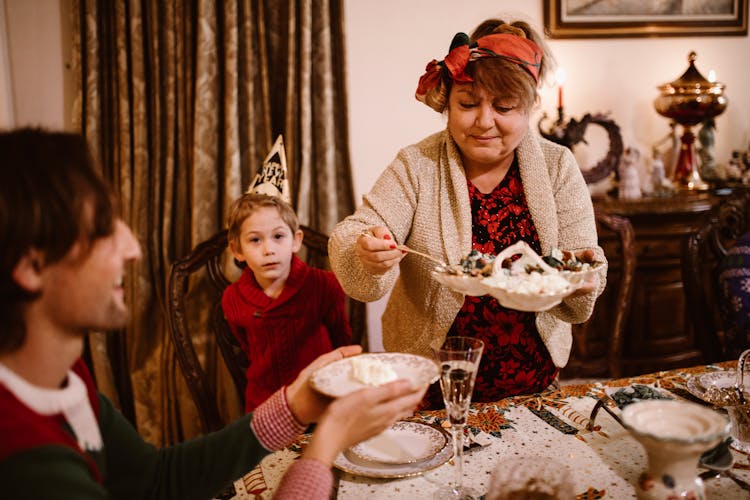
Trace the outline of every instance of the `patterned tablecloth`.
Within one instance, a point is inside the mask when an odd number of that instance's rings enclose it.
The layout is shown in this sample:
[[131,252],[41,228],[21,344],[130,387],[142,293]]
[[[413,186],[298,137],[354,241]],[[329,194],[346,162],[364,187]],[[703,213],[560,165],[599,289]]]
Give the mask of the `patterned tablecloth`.
[[[641,385],[650,387],[661,396],[706,404],[688,392],[685,387],[688,378],[705,372],[733,368],[735,363],[728,362],[718,365],[702,366],[579,385],[568,385],[556,390],[529,396],[510,398],[494,403],[473,403],[468,422],[473,433],[483,432],[492,436],[490,445],[470,449],[465,455],[464,481],[482,493],[486,492],[493,469],[500,461],[523,456],[551,458],[563,463],[572,475],[578,499],[614,499],[635,498],[634,486],[646,463],[645,450],[610,416],[601,410],[598,415],[594,432],[585,429],[598,397]],[[454,465],[450,462],[415,477],[399,479],[372,479],[337,471],[337,499],[408,499],[431,498],[436,489],[453,478]],[[300,448],[306,441],[304,436],[294,446],[266,457],[260,465],[235,484],[236,499],[269,498],[285,470],[299,455]],[[724,477],[705,481],[706,492],[709,499],[727,499],[750,498],[750,493],[742,490],[730,479]],[[734,450],[736,461],[732,472],[750,482],[750,457]],[[444,410],[418,413],[412,420],[440,424],[445,418]]]

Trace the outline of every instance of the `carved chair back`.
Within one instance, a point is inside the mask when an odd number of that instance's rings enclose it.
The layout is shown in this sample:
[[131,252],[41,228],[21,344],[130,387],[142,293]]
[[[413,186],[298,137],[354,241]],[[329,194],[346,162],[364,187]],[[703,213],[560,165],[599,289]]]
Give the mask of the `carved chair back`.
[[682,277],[688,313],[688,319],[692,325],[697,345],[703,353],[705,362],[709,363],[736,358],[740,351],[747,346],[732,345],[732,341],[727,338],[727,331],[731,326],[730,300],[721,289],[720,275],[725,258],[734,246],[736,240],[750,229],[750,194],[742,191],[732,194],[715,208],[710,217],[688,238],[684,241],[682,251]]

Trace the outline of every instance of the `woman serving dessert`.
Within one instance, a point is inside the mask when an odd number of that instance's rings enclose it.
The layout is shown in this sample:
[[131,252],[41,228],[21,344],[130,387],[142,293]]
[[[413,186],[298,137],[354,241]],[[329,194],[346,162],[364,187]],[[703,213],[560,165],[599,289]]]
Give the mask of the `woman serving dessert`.
[[[416,98],[447,117],[447,128],[401,150],[373,187],[355,213],[338,224],[330,237],[329,248],[332,267],[346,292],[357,300],[375,301],[392,291],[382,322],[385,349],[431,356],[431,347],[438,347],[449,334],[476,337],[485,342],[485,351],[475,385],[474,401],[491,401],[518,394],[538,392],[548,386],[568,360],[572,341],[570,324],[586,321],[606,283],[606,265],[559,305],[545,312],[526,312],[504,308],[492,296],[466,297],[438,283],[430,276],[435,264],[416,256],[407,257],[398,247],[399,243],[455,265],[472,250],[495,255],[517,241],[524,241],[542,256],[557,247],[580,254],[593,251],[596,261],[606,262],[597,240],[593,209],[587,186],[570,150],[536,136],[529,127],[530,112],[539,99],[537,90],[548,69],[548,58],[541,38],[527,23],[490,19],[480,24],[470,36],[457,33],[443,61],[430,61],[417,89]],[[363,230],[375,237],[362,237]]]

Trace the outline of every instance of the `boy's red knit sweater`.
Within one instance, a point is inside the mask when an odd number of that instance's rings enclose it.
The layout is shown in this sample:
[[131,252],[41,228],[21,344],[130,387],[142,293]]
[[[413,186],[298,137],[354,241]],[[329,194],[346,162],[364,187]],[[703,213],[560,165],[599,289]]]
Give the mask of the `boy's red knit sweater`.
[[340,346],[350,344],[352,336],[345,309],[345,294],[332,272],[309,267],[294,254],[289,275],[279,298],[273,299],[267,296],[257,282],[252,272],[247,267],[239,279],[225,290],[222,300],[224,314],[234,334],[242,345],[249,359],[249,366],[246,373],[245,411],[251,411],[283,385],[291,383],[302,369],[320,355]]

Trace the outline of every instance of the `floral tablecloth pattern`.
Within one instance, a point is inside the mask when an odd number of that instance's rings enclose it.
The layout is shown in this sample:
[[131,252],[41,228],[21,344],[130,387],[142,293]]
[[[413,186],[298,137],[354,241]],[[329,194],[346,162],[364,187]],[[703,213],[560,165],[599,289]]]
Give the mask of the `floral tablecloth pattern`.
[[[466,451],[464,469],[465,481],[481,492],[486,492],[492,471],[500,461],[525,456],[554,459],[563,463],[569,469],[575,484],[578,499],[612,499],[635,498],[634,486],[646,463],[645,451],[606,411],[598,414],[593,432],[586,429],[591,411],[599,397],[640,385],[650,387],[658,396],[704,403],[686,390],[685,385],[689,377],[710,371],[734,368],[735,362],[730,362],[661,372],[613,380],[604,380],[581,385],[569,385],[537,394],[504,399],[498,402],[473,404],[468,419],[469,432],[492,435],[491,444]],[[357,476],[337,471],[337,499],[409,499],[430,498],[436,489],[453,478],[454,464],[450,461],[442,466],[415,477],[400,479],[377,479]],[[266,457],[259,466],[235,483],[236,499],[270,498],[283,473],[298,456],[307,439],[304,435],[291,447]],[[706,493],[710,499],[733,499],[750,497],[728,478],[706,480]],[[733,472],[750,482],[750,457],[733,450],[736,460]],[[411,420],[440,425],[445,420],[445,411],[418,412]]]

